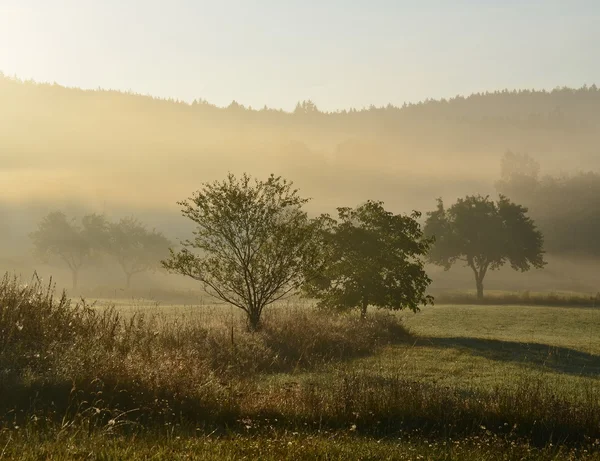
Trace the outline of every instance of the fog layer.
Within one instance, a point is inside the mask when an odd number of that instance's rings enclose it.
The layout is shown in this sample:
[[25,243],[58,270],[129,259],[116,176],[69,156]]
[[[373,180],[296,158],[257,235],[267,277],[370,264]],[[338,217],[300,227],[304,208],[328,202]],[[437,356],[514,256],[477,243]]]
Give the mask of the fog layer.
[[[62,269],[45,266],[33,258],[29,236],[41,218],[50,211],[60,210],[73,217],[95,212],[113,219],[132,215],[175,240],[187,237],[191,226],[180,216],[176,202],[190,196],[203,182],[222,179],[229,171],[263,177],[271,173],[291,179],[304,195],[313,198],[308,208],[311,213],[332,212],[339,206],[354,206],[368,199],[382,200],[392,212],[431,211],[438,196],[449,203],[466,194],[496,194],[497,181],[501,178],[501,159],[507,150],[526,154],[539,163],[543,175],[556,176],[600,170],[600,92],[596,87],[547,91],[502,91],[397,107],[374,107],[323,114],[311,101],[301,102],[293,113],[265,108],[246,108],[235,103],[223,109],[202,101],[188,103],[109,91],[85,91],[0,77],[0,269],[29,273],[34,269],[63,278]],[[492,274],[488,283],[490,288],[595,290],[595,282],[582,276],[573,283],[565,283],[557,263],[551,263],[542,275]],[[582,256],[597,257],[579,248],[575,255],[553,241],[549,261],[562,261],[583,269]],[[532,208],[532,215],[547,221],[553,204],[539,205],[540,195],[533,202],[526,193],[505,187],[502,193],[514,193],[520,202]],[[462,288],[460,280],[470,289],[470,278],[433,269],[434,286]],[[84,281],[87,287],[118,285],[109,270],[98,268],[89,270]],[[173,278],[156,273],[139,282],[175,286],[189,286]]]

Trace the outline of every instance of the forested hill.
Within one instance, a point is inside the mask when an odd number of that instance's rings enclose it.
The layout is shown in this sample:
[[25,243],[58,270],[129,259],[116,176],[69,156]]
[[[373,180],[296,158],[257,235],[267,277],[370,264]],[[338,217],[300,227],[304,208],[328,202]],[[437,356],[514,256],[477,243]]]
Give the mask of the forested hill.
[[564,88],[551,91],[502,91],[407,105],[323,113],[310,101],[299,103],[293,113],[270,109],[245,108],[235,102],[223,109],[203,101],[188,103],[108,90],[85,91],[52,84],[38,84],[1,76],[0,81],[0,180],[8,186],[1,201],[81,201],[89,204],[154,209],[173,209],[175,201],[188,196],[203,181],[220,178],[228,171],[261,175],[272,172],[289,177],[322,208],[354,204],[367,198],[382,199],[403,210],[431,208],[436,196],[453,197],[460,194],[493,191],[493,181],[498,178],[500,157],[507,150],[525,152],[539,160],[546,171],[596,170],[600,165],[600,90],[595,86],[572,89]]

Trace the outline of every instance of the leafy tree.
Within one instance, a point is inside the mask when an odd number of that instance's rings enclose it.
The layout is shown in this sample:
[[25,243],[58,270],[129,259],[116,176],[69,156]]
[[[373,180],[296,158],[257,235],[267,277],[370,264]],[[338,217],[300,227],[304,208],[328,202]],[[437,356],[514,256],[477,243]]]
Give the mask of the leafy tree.
[[414,211],[412,215],[395,215],[385,210],[382,202],[370,201],[356,208],[338,208],[338,221],[324,215],[321,219],[325,222],[322,230],[325,264],[321,276],[308,283],[304,288],[307,294],[318,299],[320,306],[338,308],[360,308],[362,317],[365,317],[369,305],[395,310],[407,308],[417,312],[420,304],[427,305],[434,299],[424,294],[431,281],[425,272],[422,258],[428,253],[432,240],[423,237],[420,225],[417,220],[420,214]]
[[541,268],[546,264],[543,258],[543,237],[532,220],[527,215],[528,209],[514,203],[502,195],[496,203],[487,196],[476,195],[464,197],[446,211],[442,200],[438,198],[438,209],[428,214],[424,230],[426,235],[435,236],[436,240],[429,257],[430,262],[442,266],[447,270],[458,260],[464,261],[472,269],[475,279],[478,299],[482,299],[484,294],[483,281],[489,269],[496,270],[508,262],[514,270],[527,271],[532,267]]
[[309,220],[302,208],[308,200],[300,197],[290,182],[272,175],[265,181],[253,180],[245,174],[239,179],[230,173],[225,181],[207,183],[188,200],[180,202],[183,215],[198,225],[193,239],[182,242],[184,248],[177,253],[172,250],[170,258],[163,262],[163,266],[170,271],[190,277],[201,282],[208,293],[243,310],[246,314],[249,329],[255,330],[259,328],[262,312],[265,307],[299,288],[304,281],[304,276],[316,267],[319,255],[315,239],[317,223]]
[[72,275],[72,284],[73,290],[77,290],[80,270],[85,266],[98,257],[103,246],[106,233],[107,224],[105,219],[102,215],[92,214],[83,217],[80,225],[74,220],[68,220],[65,214],[57,211],[49,213],[40,223],[37,230],[30,235],[33,242],[35,254],[44,261],[60,260],[68,267]]
[[161,268],[161,259],[168,257],[170,241],[161,233],[154,230],[149,230],[135,218],[127,217],[115,223],[110,223],[108,231],[107,252],[114,257],[125,274],[127,288],[131,288],[131,280],[134,275]]

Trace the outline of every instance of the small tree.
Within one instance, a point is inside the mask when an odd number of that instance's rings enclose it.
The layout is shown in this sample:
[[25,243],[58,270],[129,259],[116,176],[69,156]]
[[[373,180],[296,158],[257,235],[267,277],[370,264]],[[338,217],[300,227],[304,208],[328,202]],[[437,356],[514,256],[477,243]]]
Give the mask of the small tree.
[[149,230],[135,218],[127,217],[109,225],[106,250],[117,262],[122,269],[126,277],[126,286],[128,290],[131,286],[131,280],[134,275],[153,270],[161,267],[161,260],[167,257],[169,253],[170,242],[163,234],[154,230]]
[[95,214],[84,216],[81,220],[81,226],[73,220],[68,220],[65,214],[61,212],[52,212],[43,218],[36,231],[31,234],[35,253],[41,260],[50,262],[57,259],[67,265],[72,275],[72,284],[73,290],[77,290],[80,271],[83,267],[99,256],[99,252],[102,248],[106,232],[106,221],[103,216]]
[[[297,289],[303,283],[305,275],[315,269],[318,258],[315,237],[316,223],[309,220],[302,207],[308,200],[300,197],[290,182],[272,175],[265,181],[253,180],[245,174],[239,179],[230,173],[225,181],[207,183],[187,201],[180,202],[183,215],[197,224],[193,239],[182,242],[183,249],[176,253],[171,249],[171,258],[163,262],[163,266],[170,271],[190,277],[201,282],[208,293],[243,310],[246,314],[249,329],[256,330],[259,326],[262,312],[265,307]],[[197,255],[190,250],[200,250]]]
[[354,209],[338,207],[338,221],[323,215],[323,246],[325,254],[325,265],[320,277],[307,284],[304,289],[308,295],[319,299],[319,306],[338,308],[361,308],[361,317],[365,317],[369,305],[395,310],[406,308],[417,311],[420,305],[432,304],[433,298],[424,294],[431,281],[425,273],[423,259],[433,241],[423,237],[420,225],[416,219],[421,215],[416,211],[410,216],[393,214],[385,210],[382,202],[370,201]]
[[478,195],[460,199],[446,211],[442,200],[438,199],[438,210],[429,213],[425,226],[425,235],[435,236],[436,240],[429,257],[430,262],[442,266],[447,270],[458,260],[464,261],[472,270],[475,278],[478,299],[482,299],[484,294],[483,281],[489,269],[496,270],[508,262],[514,270],[527,271],[532,267],[541,268],[546,264],[543,258],[543,237],[527,214],[527,208],[518,205],[501,195],[497,203],[486,197]]

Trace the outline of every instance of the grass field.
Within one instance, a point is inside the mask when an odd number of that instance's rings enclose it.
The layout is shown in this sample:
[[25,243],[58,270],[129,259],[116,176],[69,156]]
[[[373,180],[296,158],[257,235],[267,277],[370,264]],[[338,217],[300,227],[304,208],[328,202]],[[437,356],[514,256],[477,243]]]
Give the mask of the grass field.
[[[107,316],[95,320],[93,334],[87,333],[47,368],[21,376],[17,389],[3,405],[5,415],[0,426],[0,459],[449,459],[482,460],[600,459],[600,309],[576,307],[445,305],[424,308],[421,312],[373,316],[367,328],[354,316],[330,319],[314,312],[305,304],[284,304],[273,308],[259,337],[244,333],[238,313],[225,306],[168,306],[138,299],[113,302],[122,317],[113,322]],[[108,301],[98,300],[96,310],[103,310]],[[410,334],[397,326],[399,318]]]
[[[341,369],[383,374],[396,373],[411,379],[469,390],[485,391],[495,388],[512,388],[520,386],[525,381],[542,380],[566,398],[576,399],[592,387],[600,386],[600,309],[517,306],[446,306],[426,307],[419,314],[405,313],[399,314],[414,336],[409,343],[385,347],[375,355],[332,366],[335,370]],[[286,375],[277,379],[298,380],[297,376]],[[306,376],[314,377],[313,373]]]
[[524,443],[508,443],[484,436],[466,440],[429,441],[422,438],[411,438],[405,435],[387,439],[365,438],[342,432],[326,435],[300,434],[296,432],[282,433],[268,433],[257,436],[241,435],[215,436],[181,435],[168,436],[162,433],[141,438],[100,436],[40,437],[35,435],[5,439],[4,450],[0,452],[2,459],[16,459],[29,461],[48,460],[161,460],[265,460],[269,461],[286,460],[373,460],[464,460],[468,461],[497,460],[598,460],[597,446],[579,450],[565,447],[548,446],[540,449]]

